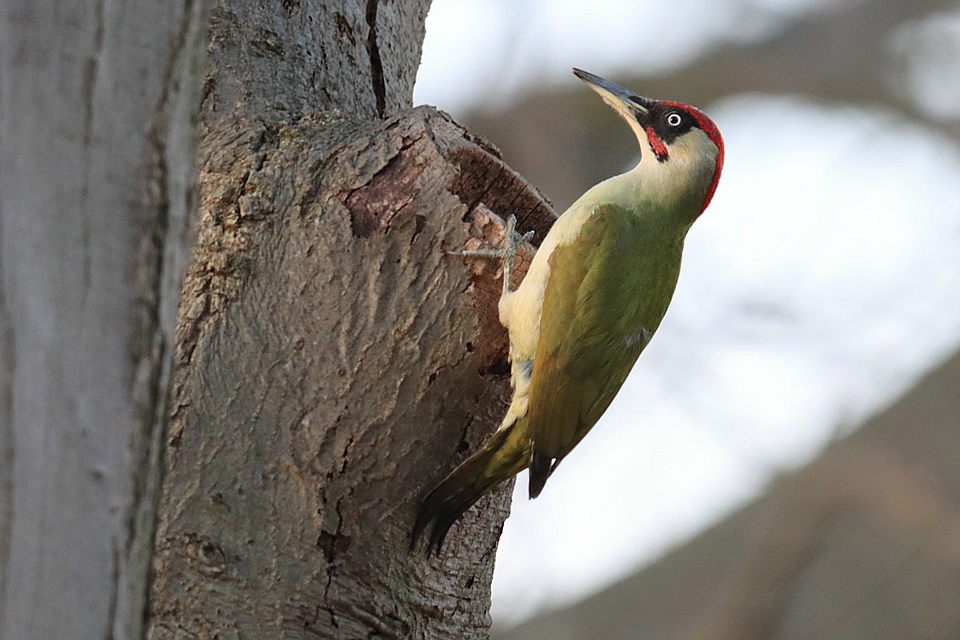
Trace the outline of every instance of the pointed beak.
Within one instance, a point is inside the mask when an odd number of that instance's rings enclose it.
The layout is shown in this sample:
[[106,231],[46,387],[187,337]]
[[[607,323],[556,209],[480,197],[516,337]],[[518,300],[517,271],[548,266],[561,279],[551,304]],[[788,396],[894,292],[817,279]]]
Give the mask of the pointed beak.
[[587,84],[605,100],[608,104],[629,121],[635,119],[644,120],[648,114],[655,101],[635,94],[615,83],[580,69],[574,68],[573,73]]

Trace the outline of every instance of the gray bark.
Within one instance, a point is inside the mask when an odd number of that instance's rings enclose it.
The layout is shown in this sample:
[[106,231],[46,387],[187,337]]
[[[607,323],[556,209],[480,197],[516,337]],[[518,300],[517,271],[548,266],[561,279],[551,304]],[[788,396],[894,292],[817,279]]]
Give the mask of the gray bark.
[[431,0],[336,0],[330,1],[288,0],[268,5],[250,0],[219,1],[215,4],[210,33],[211,68],[205,88],[205,121],[214,122],[241,112],[275,120],[294,118],[303,113],[338,109],[365,120],[387,117],[410,106],[424,32],[424,21]]
[[498,224],[482,224],[487,208],[517,215],[523,228],[549,223],[550,210],[524,182],[443,115],[422,107],[381,123],[359,123],[327,113],[306,116],[288,126],[247,119],[206,138],[201,157],[201,212],[199,241],[184,290],[173,411],[155,563],[151,638],[208,637],[367,637],[486,637],[494,552],[509,499],[509,486],[481,504],[452,532],[439,559],[408,550],[415,506],[426,492],[490,434],[502,416],[508,392],[505,332],[496,320],[497,266],[478,265],[474,272],[443,249],[463,246],[471,230],[496,232]]
[[486,637],[494,551],[509,498],[509,486],[484,501],[452,533],[439,559],[407,549],[417,501],[490,433],[502,417],[507,395],[506,336],[496,317],[496,265],[467,266],[443,251],[462,246],[468,236],[494,237],[503,227],[488,211],[519,216],[520,226],[544,232],[553,219],[549,206],[487,146],[432,109],[408,110],[428,2],[289,2],[264,7],[249,0],[218,4],[213,11],[210,67],[202,106],[198,240],[181,299],[175,381],[151,596],[150,639],[208,637],[433,638]]
[[[267,637],[485,637],[493,553],[509,495],[508,486],[468,515],[439,559],[408,553],[408,534],[418,499],[491,431],[502,413],[507,392],[505,333],[496,321],[496,266],[466,267],[441,249],[460,246],[468,235],[490,239],[503,229],[491,209],[543,234],[553,218],[549,206],[488,147],[433,110],[409,110],[428,2],[221,2],[212,9],[206,78],[198,72],[207,17],[202,0],[167,3],[45,2],[3,7],[0,76],[0,625],[1,638]],[[193,235],[195,125],[199,116],[199,235],[185,282],[182,277]]]
[[199,95],[204,12],[201,0],[156,3],[150,0],[13,1],[0,7],[0,638],[11,639],[138,637],[142,622],[158,483],[159,455],[177,299],[189,248],[193,198],[194,118]]

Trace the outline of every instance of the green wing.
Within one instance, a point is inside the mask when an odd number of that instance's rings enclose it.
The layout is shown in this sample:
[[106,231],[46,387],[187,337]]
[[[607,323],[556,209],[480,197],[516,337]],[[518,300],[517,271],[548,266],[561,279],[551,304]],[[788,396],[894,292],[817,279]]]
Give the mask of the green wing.
[[531,469],[531,496],[540,492],[534,488],[535,474],[543,477],[536,482],[542,488],[550,469],[572,449],[607,409],[666,311],[677,282],[685,228],[666,224],[662,216],[637,214],[613,205],[603,205],[585,222],[575,242],[556,248],[550,259],[551,271],[545,291],[538,344],[532,374],[527,430],[534,444],[534,463]]

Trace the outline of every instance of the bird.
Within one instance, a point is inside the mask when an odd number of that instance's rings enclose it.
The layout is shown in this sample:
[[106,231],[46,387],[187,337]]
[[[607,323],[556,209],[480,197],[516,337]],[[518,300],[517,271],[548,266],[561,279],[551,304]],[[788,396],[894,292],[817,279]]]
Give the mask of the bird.
[[507,219],[504,248],[455,252],[473,258],[499,258],[503,263],[503,292],[498,302],[499,319],[508,331],[512,400],[497,432],[428,493],[419,505],[411,538],[412,549],[432,524],[426,551],[439,554],[448,530],[477,500],[501,482],[529,468],[529,498],[538,497],[551,474],[605,412],[664,317],[678,281],[685,236],[714,197],[724,162],[724,144],[717,125],[699,109],[683,103],[644,98],[609,80],[576,68],[572,70],[629,124],[640,146],[640,161],[631,170],[595,185],[559,216],[543,240],[517,290],[509,289],[514,255],[531,234],[519,235],[513,215]]

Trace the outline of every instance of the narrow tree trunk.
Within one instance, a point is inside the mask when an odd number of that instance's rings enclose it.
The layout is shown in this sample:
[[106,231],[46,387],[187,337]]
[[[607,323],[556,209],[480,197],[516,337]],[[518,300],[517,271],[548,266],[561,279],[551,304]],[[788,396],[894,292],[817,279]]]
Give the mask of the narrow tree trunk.
[[267,7],[252,1],[221,2],[214,10],[211,35],[212,58],[203,107],[199,238],[181,299],[175,384],[155,561],[149,638],[197,637],[436,638],[486,637],[494,551],[509,499],[509,486],[482,502],[451,534],[439,559],[409,551],[409,534],[418,500],[492,431],[505,411],[507,395],[506,334],[496,319],[497,265],[468,266],[443,251],[461,247],[470,235],[493,239],[503,228],[490,210],[543,233],[553,220],[549,206],[487,146],[434,110],[409,108],[428,2],[288,2]]
[[159,465],[177,300],[189,249],[193,202],[194,132],[205,18],[202,0],[116,0],[8,0],[0,8],[0,639],[139,638],[151,548]]

